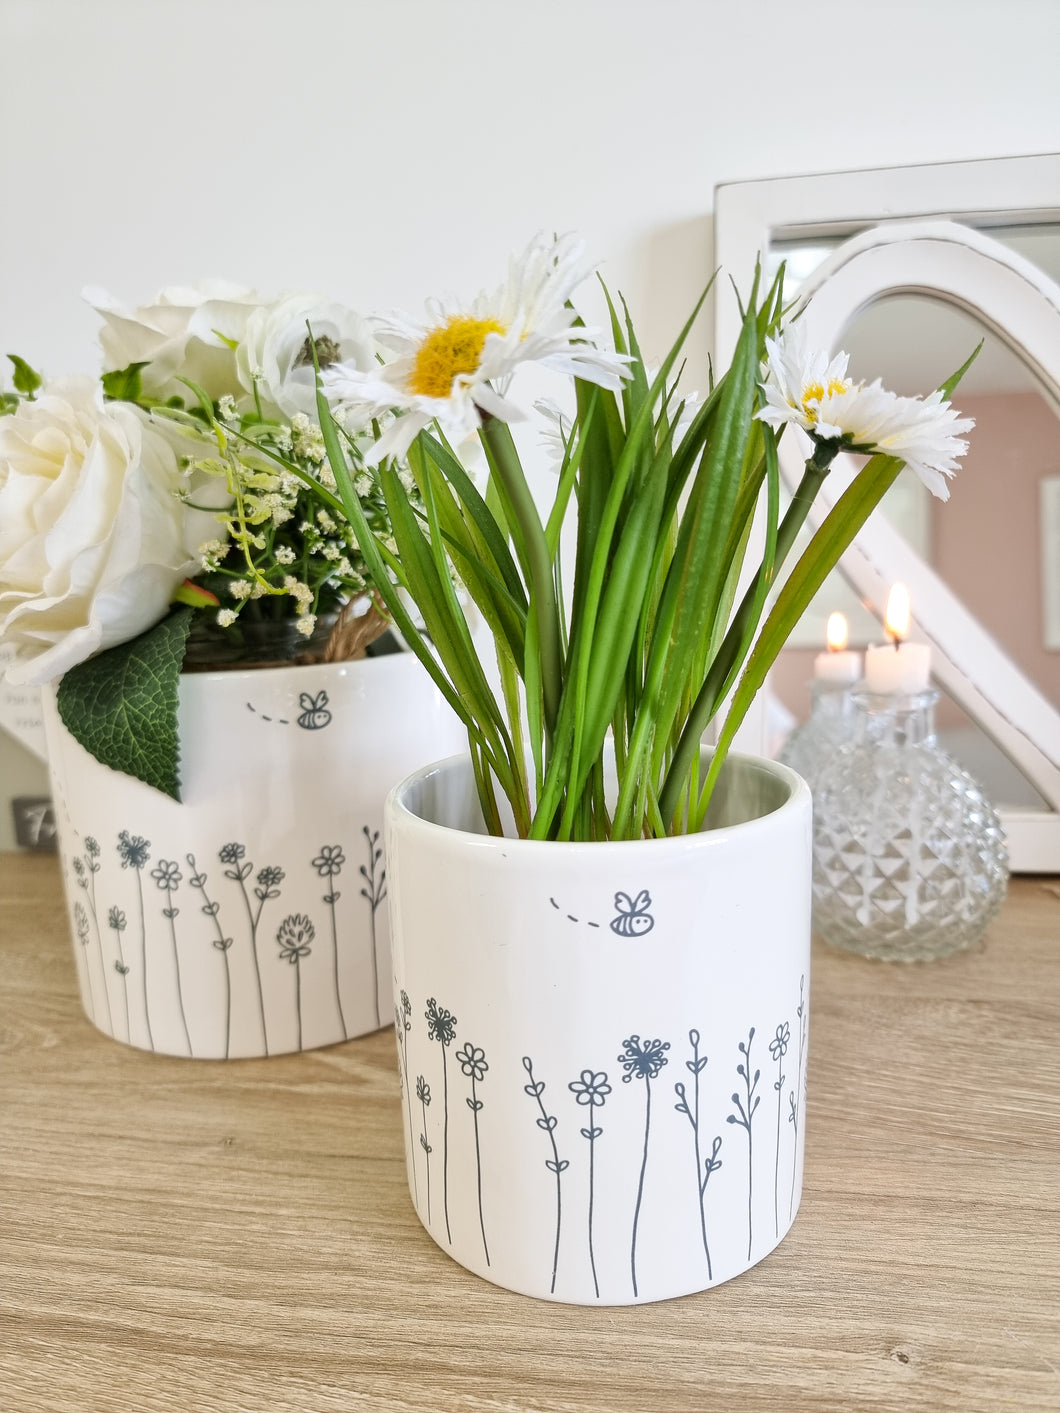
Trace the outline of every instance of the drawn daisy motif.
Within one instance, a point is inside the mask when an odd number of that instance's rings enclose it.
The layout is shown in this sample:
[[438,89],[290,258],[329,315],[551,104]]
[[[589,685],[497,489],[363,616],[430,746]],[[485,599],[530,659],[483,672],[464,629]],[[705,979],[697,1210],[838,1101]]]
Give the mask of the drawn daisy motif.
[[332,877],[339,874],[346,860],[341,847],[337,845],[324,845],[317,856],[312,861],[312,865],[321,877]]
[[879,379],[868,385],[847,377],[848,355],[841,352],[830,360],[825,353],[807,348],[805,325],[795,321],[775,338],[766,338],[767,363],[763,371],[763,389],[767,405],[754,415],[776,428],[791,422],[810,434],[815,443],[834,443],[838,449],[867,454],[881,453],[903,460],[935,496],[945,501],[950,497],[946,479],[955,473],[958,457],[967,452],[968,443],[959,436],[973,428],[974,420],[960,416],[938,390],[926,398],[901,397],[884,389]]
[[160,860],[156,867],[152,870],[151,875],[160,889],[168,891],[176,889],[182,880],[182,876],[178,864],[174,861]]
[[777,1026],[775,1037],[769,1043],[769,1049],[773,1059],[779,1062],[786,1053],[790,1039],[790,1026],[787,1021]]
[[219,861],[226,865],[236,865],[245,857],[245,847],[242,843],[232,842],[224,844],[219,852]]
[[629,359],[595,347],[595,331],[575,325],[576,314],[568,305],[569,296],[591,271],[582,262],[583,243],[568,236],[553,240],[539,235],[510,266],[507,280],[493,293],[482,293],[467,305],[438,302],[429,303],[426,323],[402,316],[377,321],[378,340],[399,355],[381,368],[365,371],[341,363],[323,373],[328,399],[375,417],[392,410],[403,413],[388,426],[366,459],[372,465],[388,456],[403,457],[418,432],[437,419],[451,440],[460,441],[479,429],[485,415],[507,422],[522,419],[522,411],[505,396],[513,373],[520,364],[533,363],[619,391]]
[[482,1082],[489,1067],[485,1058],[485,1053],[483,1049],[466,1043],[462,1050],[458,1051],[455,1056],[465,1076],[473,1079],[477,1082]]

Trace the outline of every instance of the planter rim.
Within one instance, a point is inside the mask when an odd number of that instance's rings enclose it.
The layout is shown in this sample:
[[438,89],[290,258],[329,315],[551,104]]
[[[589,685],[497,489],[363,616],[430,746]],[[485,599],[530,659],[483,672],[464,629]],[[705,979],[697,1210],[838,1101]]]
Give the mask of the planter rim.
[[694,833],[652,839],[578,841],[534,840],[477,833],[434,822],[414,813],[405,800],[412,788],[433,775],[451,774],[458,770],[472,770],[468,755],[458,754],[419,768],[391,789],[384,806],[384,818],[412,834],[444,840],[451,846],[505,851],[516,845],[525,855],[531,851],[554,851],[558,846],[574,851],[598,852],[602,848],[630,851],[650,847],[661,852],[711,847],[721,840],[738,835],[740,839],[750,841],[757,835],[764,841],[775,830],[784,828],[786,818],[792,811],[811,810],[811,794],[806,782],[795,771],[775,760],[746,753],[730,752],[722,772],[731,765],[762,770],[788,787],[788,797],[767,814],[748,820]]
[[308,669],[339,668],[348,670],[355,676],[365,672],[394,672],[407,661],[420,661],[410,650],[403,648],[398,652],[382,654],[376,657],[284,665],[267,667],[243,667],[228,669],[182,672],[179,679],[182,684],[199,681],[205,684],[221,681],[234,682],[245,680],[259,682],[266,681],[283,686],[284,674],[300,674]]

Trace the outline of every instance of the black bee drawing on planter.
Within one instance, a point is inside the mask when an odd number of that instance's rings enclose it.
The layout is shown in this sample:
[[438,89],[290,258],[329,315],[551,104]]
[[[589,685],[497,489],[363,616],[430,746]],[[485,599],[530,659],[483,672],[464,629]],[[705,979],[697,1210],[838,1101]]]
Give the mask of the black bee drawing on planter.
[[619,936],[630,938],[642,936],[651,931],[654,925],[654,919],[648,910],[651,906],[651,897],[648,890],[641,890],[633,900],[625,892],[616,892],[614,905],[617,915],[610,923],[611,930]]
[[306,692],[300,693],[299,702],[302,711],[296,721],[299,726],[308,730],[317,730],[325,727],[332,721],[332,714],[328,708],[328,695],[325,689],[314,695]]

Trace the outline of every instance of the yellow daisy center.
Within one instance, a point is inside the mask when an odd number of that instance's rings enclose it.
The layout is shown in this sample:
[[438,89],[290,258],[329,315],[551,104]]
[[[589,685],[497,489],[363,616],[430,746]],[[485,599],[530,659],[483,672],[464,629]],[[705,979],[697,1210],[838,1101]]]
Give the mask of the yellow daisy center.
[[831,378],[826,385],[818,381],[806,383],[802,390],[802,410],[811,423],[816,422],[820,402],[827,396],[843,395],[850,390],[852,383],[850,379]]
[[505,327],[495,319],[479,319],[464,315],[454,315],[445,325],[429,330],[416,351],[413,367],[407,383],[408,392],[439,399],[450,396],[453,380],[457,375],[473,373],[479,365],[486,337],[491,333],[505,334]]

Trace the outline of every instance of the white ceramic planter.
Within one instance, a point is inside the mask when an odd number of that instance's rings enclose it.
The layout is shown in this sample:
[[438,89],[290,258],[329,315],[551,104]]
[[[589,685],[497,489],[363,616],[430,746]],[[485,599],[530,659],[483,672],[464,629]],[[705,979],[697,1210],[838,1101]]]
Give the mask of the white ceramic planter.
[[418,765],[459,748],[464,732],[416,659],[403,653],[356,662],[184,675],[180,683],[179,728],[183,801],[178,802],[97,762],[66,732],[47,688],[44,709],[52,787],[82,1001],[90,1021],[116,1040],[165,1054],[216,1059],[277,1054],[339,1042],[391,1023],[389,937],[380,833],[384,797],[393,784]]
[[413,775],[390,795],[386,809],[386,842],[409,1186],[418,1215],[435,1241],[470,1271],[519,1293],[573,1303],[637,1304],[701,1290],[739,1275],[775,1248],[793,1222],[801,1191],[810,942],[811,803],[803,780],[780,764],[736,756],[721,775],[726,788],[710,832],[669,840],[592,844],[526,842],[485,836],[468,763],[454,759]]

